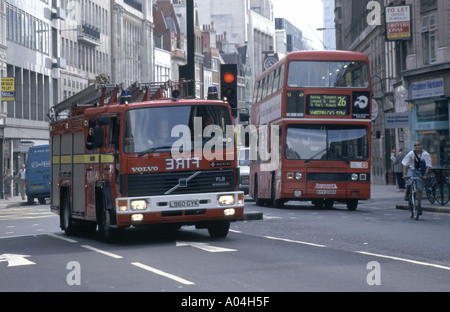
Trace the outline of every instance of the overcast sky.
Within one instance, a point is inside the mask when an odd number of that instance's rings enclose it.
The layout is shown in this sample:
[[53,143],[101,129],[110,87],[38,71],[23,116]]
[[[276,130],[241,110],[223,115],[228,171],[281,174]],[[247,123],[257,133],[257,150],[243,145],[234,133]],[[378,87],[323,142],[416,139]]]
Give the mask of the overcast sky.
[[280,17],[286,19],[302,31],[305,37],[309,39],[315,49],[322,50],[323,46],[320,40],[322,40],[323,36],[322,32],[315,29],[323,27],[323,5],[321,0],[272,0],[274,11],[274,18]]

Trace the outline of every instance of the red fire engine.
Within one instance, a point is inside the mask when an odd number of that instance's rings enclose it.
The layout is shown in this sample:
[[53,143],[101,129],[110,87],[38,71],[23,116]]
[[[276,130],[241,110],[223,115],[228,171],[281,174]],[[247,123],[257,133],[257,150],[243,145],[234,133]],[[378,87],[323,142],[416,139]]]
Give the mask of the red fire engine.
[[231,222],[243,218],[244,196],[242,192],[236,191],[237,171],[236,148],[234,140],[232,117],[230,106],[226,101],[216,100],[181,99],[179,90],[173,90],[173,98],[164,97],[170,88],[164,88],[155,84],[136,84],[120,93],[120,85],[104,85],[94,84],[50,109],[51,179],[51,210],[60,216],[60,227],[68,236],[80,228],[98,229],[99,233],[108,240],[119,230],[127,227],[153,224],[194,225],[198,228],[207,228],[211,237],[226,237]]

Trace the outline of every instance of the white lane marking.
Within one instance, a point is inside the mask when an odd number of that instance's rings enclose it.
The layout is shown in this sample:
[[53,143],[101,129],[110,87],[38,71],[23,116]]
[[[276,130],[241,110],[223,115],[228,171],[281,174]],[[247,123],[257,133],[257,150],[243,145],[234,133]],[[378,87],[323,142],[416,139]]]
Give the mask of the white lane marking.
[[184,279],[180,277],[174,275],[157,269],[143,264],[136,262],[130,263],[135,266],[143,269],[148,271],[176,281],[185,285],[193,285],[196,284],[192,282]]
[[122,259],[123,257],[110,252],[104,251],[100,249],[87,245],[81,245],[81,247],[91,250],[104,255],[117,259]]
[[323,247],[321,248],[328,247],[325,245],[321,245],[307,242],[291,240],[289,239],[279,238],[268,236],[262,236],[265,238],[273,240],[277,240],[287,242],[306,245],[317,247]]
[[46,235],[51,237],[66,241],[72,243],[78,243],[78,241],[56,234],[52,233],[47,233]]
[[408,259],[396,257],[377,254],[361,251],[354,251],[357,253],[372,256],[390,259],[400,261],[416,264],[418,265],[429,266],[437,268],[446,270],[450,270],[450,267],[440,265],[424,262]]
[[180,247],[189,246],[200,249],[204,251],[215,253],[218,252],[228,252],[237,251],[236,249],[232,249],[214,246],[209,245],[208,243],[190,242],[181,241],[177,241],[176,243],[176,247]]

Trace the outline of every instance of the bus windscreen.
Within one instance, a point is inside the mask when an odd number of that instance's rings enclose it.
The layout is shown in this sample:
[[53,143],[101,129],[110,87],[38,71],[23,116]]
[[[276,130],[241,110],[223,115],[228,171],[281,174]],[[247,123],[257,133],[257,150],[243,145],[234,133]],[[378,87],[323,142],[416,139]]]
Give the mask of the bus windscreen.
[[363,126],[322,125],[293,125],[287,127],[285,157],[289,160],[304,160],[308,162],[312,160],[333,161],[343,160],[344,161],[366,161],[369,157],[369,140],[367,127]]
[[293,88],[304,87],[327,88],[369,88],[369,73],[367,64],[363,62],[347,61],[291,61],[289,65],[287,82],[287,86]]

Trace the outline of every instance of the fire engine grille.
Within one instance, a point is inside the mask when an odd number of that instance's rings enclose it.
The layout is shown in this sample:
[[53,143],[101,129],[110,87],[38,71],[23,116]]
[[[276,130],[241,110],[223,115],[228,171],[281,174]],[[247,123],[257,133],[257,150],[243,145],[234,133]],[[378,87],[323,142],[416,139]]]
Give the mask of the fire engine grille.
[[225,169],[221,170],[211,170],[197,171],[175,172],[155,173],[141,174],[128,174],[128,196],[132,197],[143,196],[163,195],[167,192],[171,190],[170,194],[183,194],[233,191],[235,178],[233,169]]

